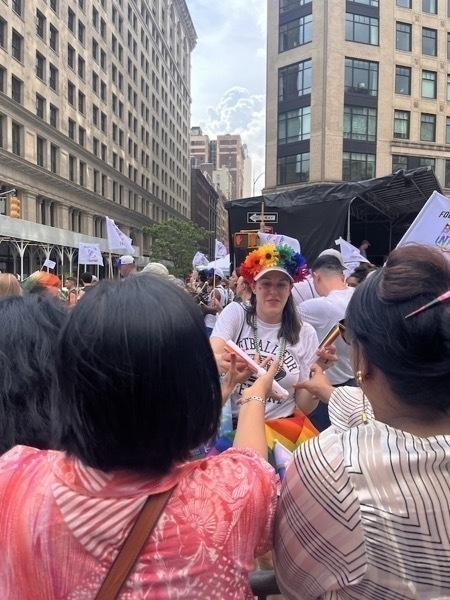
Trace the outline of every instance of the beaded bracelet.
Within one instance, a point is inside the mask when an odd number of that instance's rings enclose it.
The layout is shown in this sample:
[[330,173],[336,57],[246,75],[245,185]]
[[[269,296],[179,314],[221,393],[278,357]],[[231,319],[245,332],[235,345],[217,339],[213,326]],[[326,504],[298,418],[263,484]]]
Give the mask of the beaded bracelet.
[[259,396],[254,395],[247,398],[242,399],[242,398],[236,402],[240,405],[242,405],[250,401],[255,400],[261,403],[265,408],[266,404],[266,400],[263,398]]

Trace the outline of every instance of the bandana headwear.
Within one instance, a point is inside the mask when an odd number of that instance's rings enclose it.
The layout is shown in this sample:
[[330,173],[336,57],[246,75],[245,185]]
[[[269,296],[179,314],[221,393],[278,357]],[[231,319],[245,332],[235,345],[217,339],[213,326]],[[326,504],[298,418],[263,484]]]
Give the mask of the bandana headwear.
[[252,283],[265,273],[274,270],[285,272],[293,282],[299,282],[304,280],[308,274],[308,269],[305,258],[301,254],[296,252],[289,246],[285,244],[277,246],[270,244],[265,244],[250,252],[240,267],[241,274],[248,282]]

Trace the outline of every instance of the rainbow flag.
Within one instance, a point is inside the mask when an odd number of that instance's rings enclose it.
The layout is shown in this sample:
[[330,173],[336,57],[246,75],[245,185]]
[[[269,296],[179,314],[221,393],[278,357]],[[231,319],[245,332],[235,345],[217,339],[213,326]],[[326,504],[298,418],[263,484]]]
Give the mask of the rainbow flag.
[[305,415],[301,412],[296,410],[293,417],[287,418],[282,418],[266,420],[265,428],[266,430],[266,437],[269,448],[273,450],[275,439],[279,442],[288,450],[292,452],[304,442],[313,437],[317,436],[319,432]]

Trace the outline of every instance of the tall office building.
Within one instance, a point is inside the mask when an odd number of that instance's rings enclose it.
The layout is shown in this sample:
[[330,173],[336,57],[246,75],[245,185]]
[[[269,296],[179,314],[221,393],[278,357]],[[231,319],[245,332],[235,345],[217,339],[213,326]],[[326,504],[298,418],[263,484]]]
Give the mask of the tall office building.
[[294,188],[307,183],[365,179],[423,165],[433,166],[442,186],[450,189],[450,3],[439,0],[277,0],[268,3],[267,109],[266,191]]
[[[190,174],[189,153],[191,52],[196,44],[196,33],[184,0],[78,0],[68,4],[61,0],[1,0],[0,20],[0,175],[1,193],[0,213],[1,237],[5,240],[0,246],[0,266],[10,270],[21,244],[56,249],[63,258],[72,255],[79,241],[96,241],[105,249],[105,215],[112,217],[142,251],[145,244],[140,229],[173,216],[190,217]],[[14,188],[20,201],[20,219],[10,219],[10,190]],[[36,267],[34,254],[25,250],[25,269],[28,273]]]

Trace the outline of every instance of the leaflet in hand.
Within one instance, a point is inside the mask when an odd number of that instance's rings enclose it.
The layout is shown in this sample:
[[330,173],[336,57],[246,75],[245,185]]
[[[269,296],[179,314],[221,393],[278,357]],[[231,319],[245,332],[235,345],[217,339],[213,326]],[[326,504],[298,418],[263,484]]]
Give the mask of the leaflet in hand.
[[[231,340],[228,340],[225,346],[228,351],[233,352],[245,361],[249,367],[255,374],[258,377],[263,376],[267,371],[259,365],[238,346]],[[290,395],[277,381],[273,381],[272,387],[273,391],[280,395],[284,400]]]

